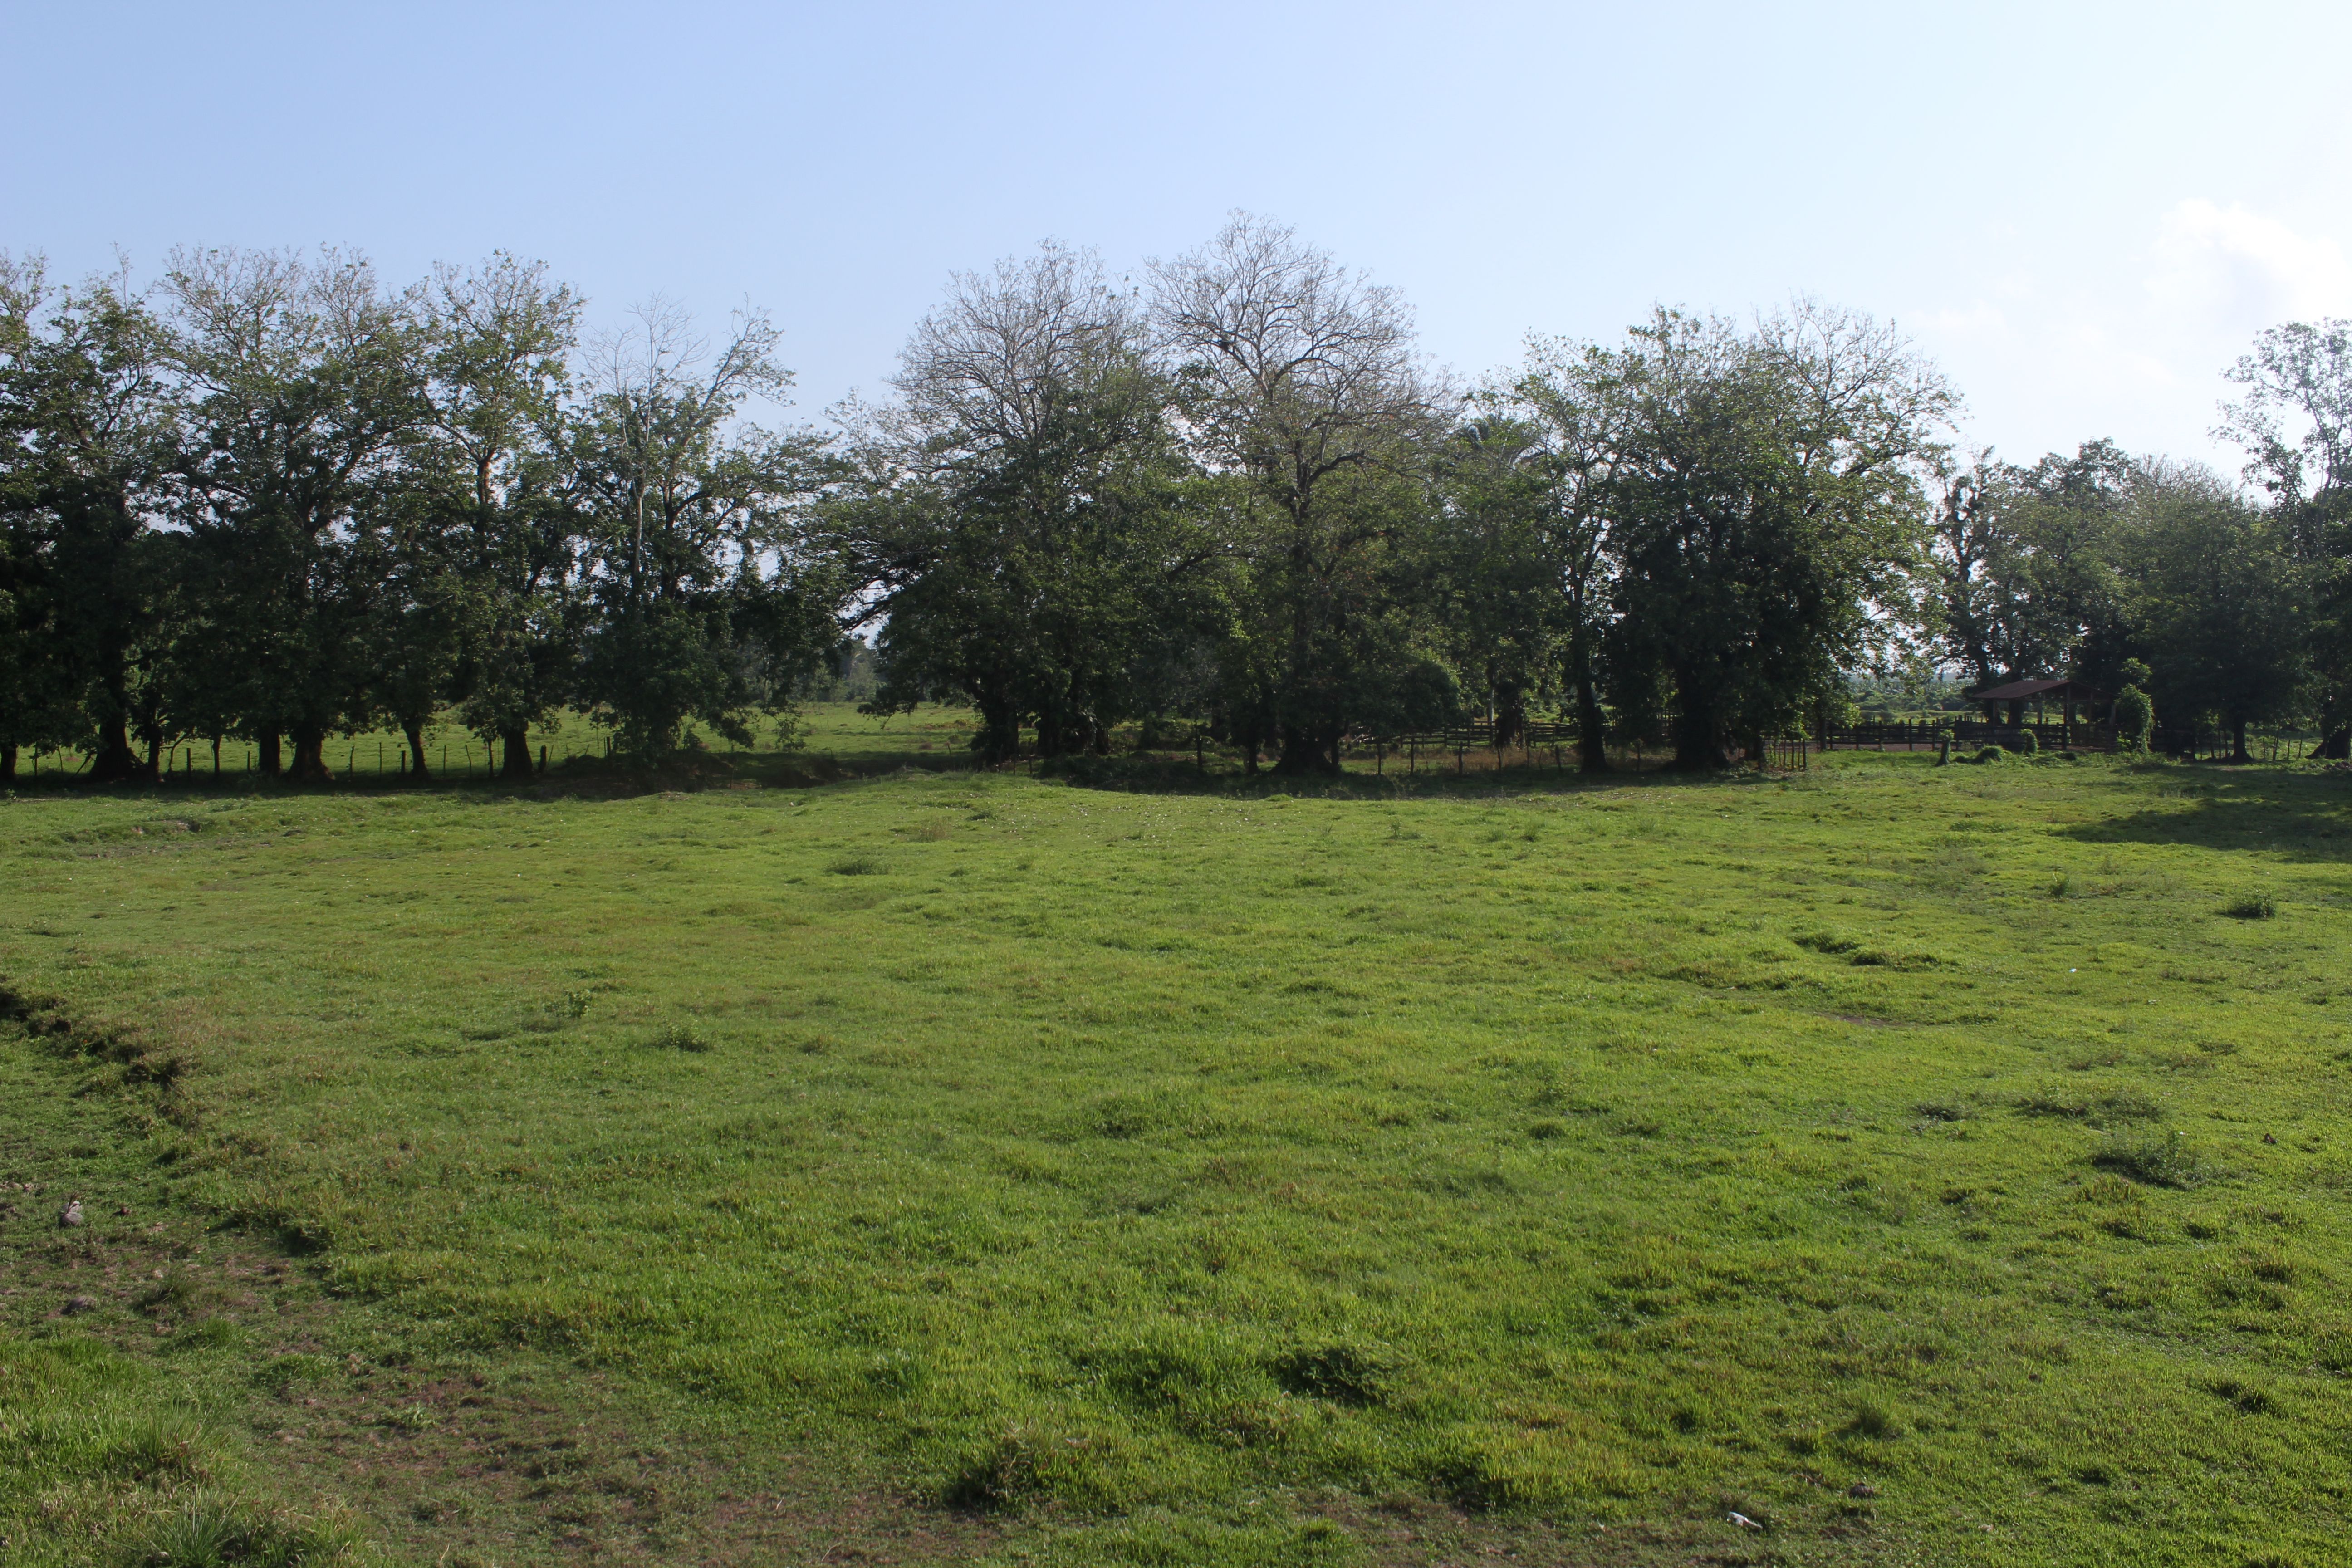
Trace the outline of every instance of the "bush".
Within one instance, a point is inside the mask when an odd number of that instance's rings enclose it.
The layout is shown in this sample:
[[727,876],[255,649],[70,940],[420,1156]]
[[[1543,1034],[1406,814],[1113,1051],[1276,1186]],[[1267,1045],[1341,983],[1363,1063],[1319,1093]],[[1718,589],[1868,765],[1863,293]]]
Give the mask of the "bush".
[[1980,749],[1972,760],[1978,763],[1997,763],[2004,761],[2008,753],[1999,745],[1990,745]]
[[2147,749],[2152,730],[2153,710],[2149,698],[2136,686],[2126,684],[2118,694],[2114,704],[2114,718],[2119,749],[2135,753]]
[[2029,727],[2021,731],[2017,750],[2021,755],[2032,756],[2038,753],[2040,746],[2037,731]]
[[2221,913],[2231,918],[2248,920],[2268,920],[2275,917],[2278,912],[2277,902],[2268,893],[2257,892],[2238,899],[2224,906]]

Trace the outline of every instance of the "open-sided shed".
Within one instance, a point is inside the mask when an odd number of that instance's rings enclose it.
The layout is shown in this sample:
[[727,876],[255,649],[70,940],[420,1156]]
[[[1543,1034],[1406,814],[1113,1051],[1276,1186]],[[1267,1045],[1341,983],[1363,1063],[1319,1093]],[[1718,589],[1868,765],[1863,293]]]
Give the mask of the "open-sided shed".
[[2038,719],[2052,702],[2060,706],[2063,723],[2075,724],[2078,706],[2095,710],[2103,695],[2084,682],[2069,679],[2037,679],[2014,681],[1965,692],[1967,697],[1984,705],[1987,721],[2000,722],[2001,716],[1996,711],[1997,704],[2009,704],[2008,721],[2012,724],[2024,723],[2024,708],[2029,701],[2034,706]]

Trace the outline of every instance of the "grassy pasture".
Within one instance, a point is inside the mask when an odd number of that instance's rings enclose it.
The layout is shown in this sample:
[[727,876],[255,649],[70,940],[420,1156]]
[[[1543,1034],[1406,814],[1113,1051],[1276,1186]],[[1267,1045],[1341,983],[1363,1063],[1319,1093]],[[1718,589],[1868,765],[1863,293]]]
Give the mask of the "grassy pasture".
[[[1788,781],[1359,780],[1316,799],[1244,790],[1139,795],[959,773],[635,796],[508,790],[32,794],[0,806],[0,973],[34,1028],[0,1046],[8,1337],[0,1352],[0,1531],[71,1563],[232,1492],[284,1533],[346,1529],[416,1561],[762,1560],[745,1542],[848,1541],[877,1557],[1088,1563],[1424,1563],[1495,1547],[1547,1562],[2321,1563],[2338,1560],[2352,1462],[2352,1144],[2347,1138],[2352,814],[2340,775],[2048,761],[1967,767],[1862,753]],[[188,1424],[176,1467],[121,1458],[123,1438],[42,1436],[97,1388]],[[68,1187],[93,1203],[83,1232],[49,1224]],[[121,1524],[85,1537],[95,1487]]]

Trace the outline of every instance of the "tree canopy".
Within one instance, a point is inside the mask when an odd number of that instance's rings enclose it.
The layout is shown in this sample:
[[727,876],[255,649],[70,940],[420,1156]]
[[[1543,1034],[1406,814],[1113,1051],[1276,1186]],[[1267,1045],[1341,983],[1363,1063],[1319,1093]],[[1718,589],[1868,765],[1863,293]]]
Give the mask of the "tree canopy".
[[1611,342],[1531,336],[1523,361],[1465,387],[1425,362],[1407,303],[1276,223],[1239,213],[1202,247],[1118,279],[1090,253],[1059,245],[962,275],[914,329],[883,395],[818,426],[774,423],[791,388],[773,318],[748,308],[715,338],[659,300],[597,336],[585,300],[541,265],[502,254],[395,286],[356,253],[180,250],[149,288],[124,273],[59,287],[37,258],[0,258],[0,773],[26,747],[79,751],[98,780],[152,775],[159,752],[188,738],[251,740],[266,770],[323,777],[331,735],[389,724],[424,771],[430,729],[461,724],[527,772],[530,728],[578,714],[648,763],[705,731],[740,740],[848,668],[875,712],[942,700],[971,707],[982,761],[1103,750],[1118,726],[1192,727],[1286,773],[1335,771],[1347,743],[1486,720],[1505,742],[1544,717],[1572,727],[1584,766],[1607,767],[1611,742],[1644,741],[1706,769],[1843,705],[1855,682],[1991,685],[2063,674],[2112,697],[2142,671],[2158,727],[2318,723],[2339,755],[2352,737],[2352,325],[2338,320],[2273,327],[2232,368],[2220,430],[2247,452],[2242,482],[2096,439],[2023,465],[1958,445],[1958,396],[1890,325],[1805,300],[1745,321],[1660,309]]

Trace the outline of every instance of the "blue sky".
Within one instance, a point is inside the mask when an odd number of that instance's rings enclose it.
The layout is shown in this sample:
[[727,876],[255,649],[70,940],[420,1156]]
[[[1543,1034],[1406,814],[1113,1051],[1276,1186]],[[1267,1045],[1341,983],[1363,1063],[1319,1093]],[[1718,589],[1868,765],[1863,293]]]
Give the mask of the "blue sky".
[[608,319],[658,290],[716,321],[746,298],[775,312],[808,417],[854,386],[874,387],[946,275],[1055,237],[1097,247],[1117,269],[1197,244],[1235,206],[1276,216],[1414,301],[1431,354],[1471,375],[1513,358],[1527,331],[1608,336],[1660,302],[1741,313],[1803,291],[1898,321],[1967,394],[1969,436],[2020,458],[2094,437],[2233,464],[2208,437],[2223,367],[2265,323],[2352,310],[2351,6],[2313,5],[152,5],[5,3],[0,16],[11,79],[0,110],[0,247],[44,251],[65,274],[105,265],[116,246],[151,276],[171,245],[353,245],[396,278],[502,247],[551,261]]

